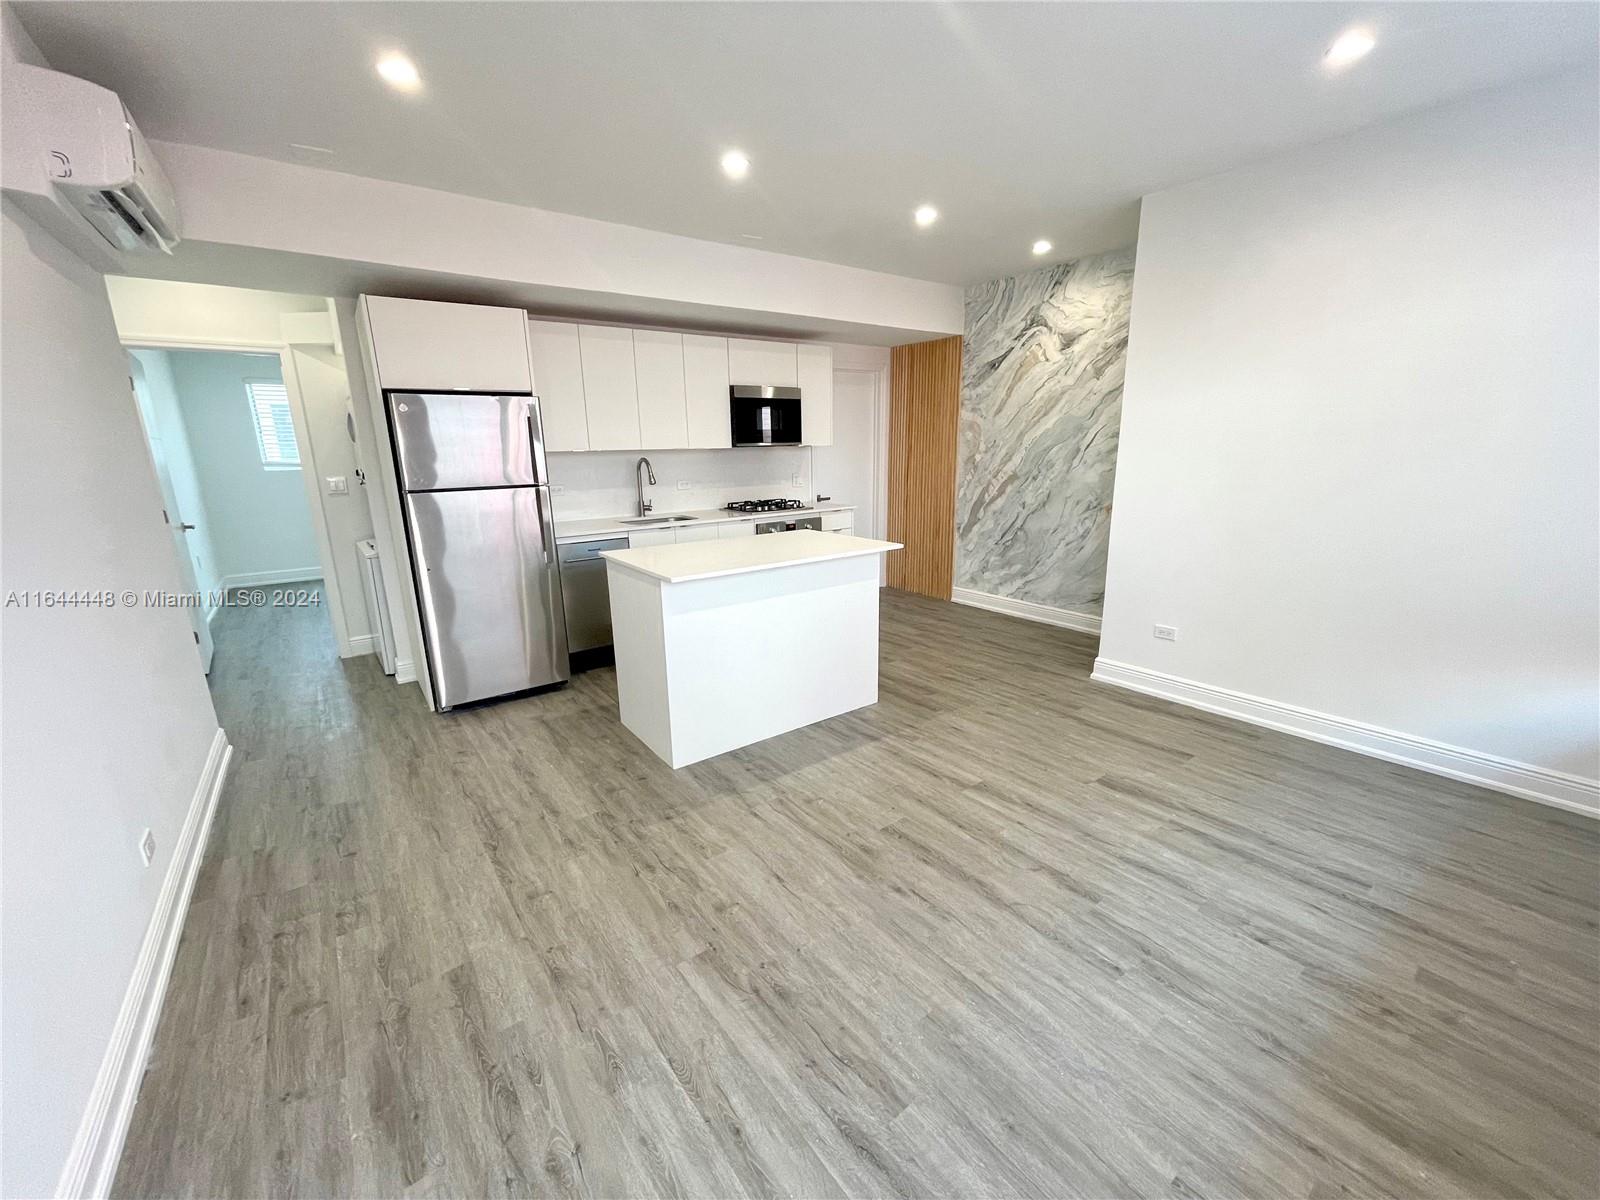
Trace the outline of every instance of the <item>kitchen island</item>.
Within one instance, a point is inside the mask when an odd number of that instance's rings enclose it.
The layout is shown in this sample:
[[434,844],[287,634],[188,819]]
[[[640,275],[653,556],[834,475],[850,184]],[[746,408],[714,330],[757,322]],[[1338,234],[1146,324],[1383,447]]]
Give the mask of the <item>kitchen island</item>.
[[664,761],[677,768],[871,704],[877,701],[879,555],[901,547],[896,543],[833,533],[804,530],[755,537],[606,551],[621,722]]

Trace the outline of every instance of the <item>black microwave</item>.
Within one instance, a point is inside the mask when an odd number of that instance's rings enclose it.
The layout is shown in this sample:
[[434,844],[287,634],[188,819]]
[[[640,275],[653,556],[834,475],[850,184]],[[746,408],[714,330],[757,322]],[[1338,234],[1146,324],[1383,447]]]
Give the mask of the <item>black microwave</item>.
[[730,388],[732,446],[749,446],[800,445],[802,437],[801,416],[801,393],[798,387],[778,386],[735,385]]

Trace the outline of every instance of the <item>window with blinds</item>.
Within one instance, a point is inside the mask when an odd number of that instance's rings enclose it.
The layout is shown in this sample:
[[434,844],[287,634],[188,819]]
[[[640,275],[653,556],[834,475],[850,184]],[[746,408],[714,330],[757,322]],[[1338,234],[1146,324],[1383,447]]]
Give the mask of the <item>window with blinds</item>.
[[245,384],[262,463],[269,468],[299,468],[301,461],[285,386],[281,381],[253,380]]

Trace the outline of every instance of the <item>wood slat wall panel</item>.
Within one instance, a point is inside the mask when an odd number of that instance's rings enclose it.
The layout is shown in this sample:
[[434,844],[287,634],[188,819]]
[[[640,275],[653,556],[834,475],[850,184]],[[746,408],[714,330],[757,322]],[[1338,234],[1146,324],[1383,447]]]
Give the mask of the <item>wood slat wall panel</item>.
[[891,355],[891,401],[889,447],[888,537],[906,547],[888,556],[886,579],[889,586],[944,600],[950,600],[953,576],[955,494],[962,340],[960,336],[892,348]]

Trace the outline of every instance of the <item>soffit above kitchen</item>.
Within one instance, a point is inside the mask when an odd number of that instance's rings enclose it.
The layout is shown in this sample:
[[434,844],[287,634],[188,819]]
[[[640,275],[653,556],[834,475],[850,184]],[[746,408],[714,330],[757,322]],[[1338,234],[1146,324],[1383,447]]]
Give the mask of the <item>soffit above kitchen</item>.
[[[1593,60],[1599,10],[1592,4],[926,4],[19,3],[16,10],[52,66],[114,88],[149,136],[944,283],[972,283],[1038,265],[1030,247],[1046,239],[1052,261],[1131,244],[1141,195],[1475,90]],[[1328,71],[1321,56],[1353,21],[1376,31],[1377,48],[1348,71]],[[406,54],[421,72],[421,90],[399,95],[372,68],[390,52]],[[749,175],[732,183],[717,165],[731,147],[749,156]],[[919,205],[936,207],[939,218],[923,229],[910,216]]]

